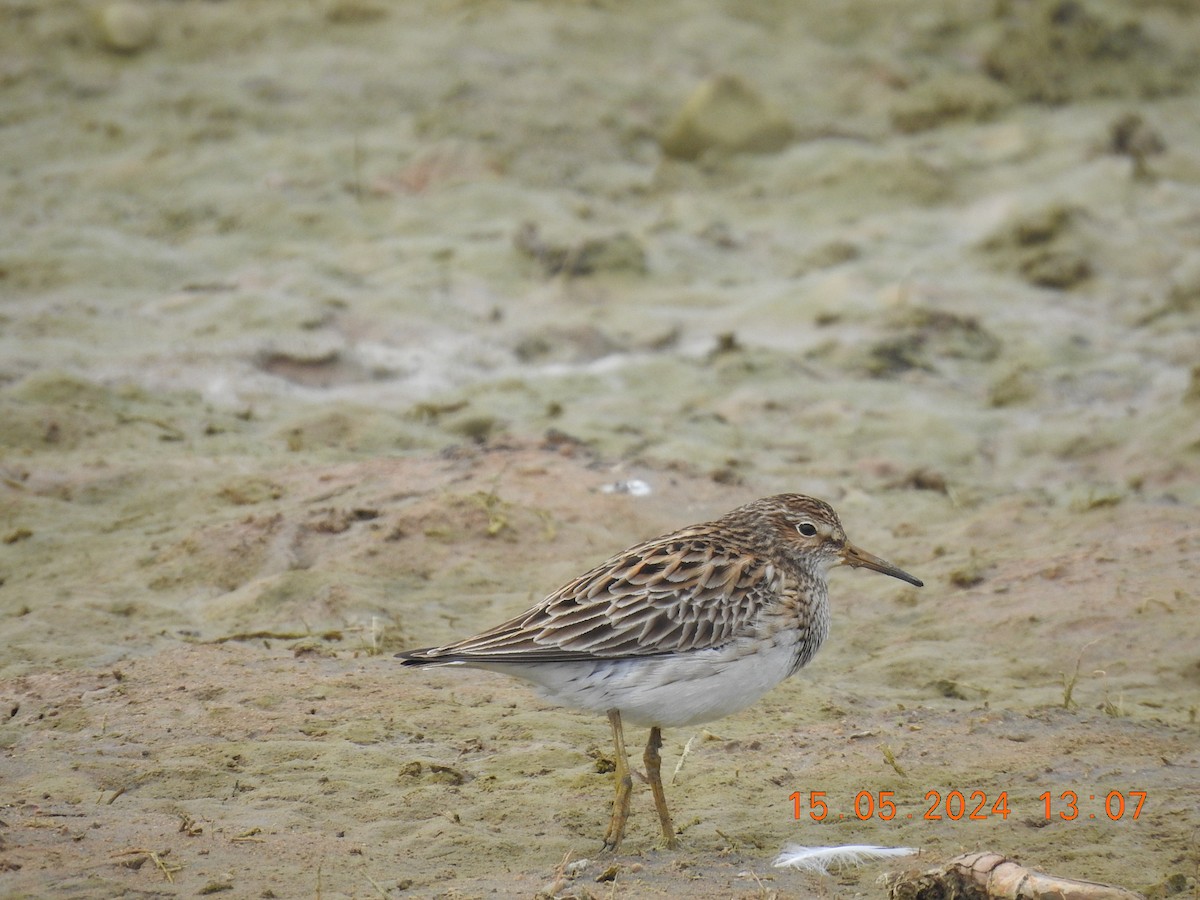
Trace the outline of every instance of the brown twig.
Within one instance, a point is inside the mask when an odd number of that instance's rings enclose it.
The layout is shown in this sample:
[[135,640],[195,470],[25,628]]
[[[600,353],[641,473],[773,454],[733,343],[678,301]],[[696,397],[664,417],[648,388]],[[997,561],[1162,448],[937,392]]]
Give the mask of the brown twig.
[[1142,895],[1117,886],[1060,877],[1034,870],[994,852],[980,852],[958,856],[940,868],[917,874],[909,873],[888,877],[888,895],[891,900],[911,900],[915,898],[933,896],[951,896],[969,900],[1007,900],[1012,897],[1027,900],[1143,900]]
[[[169,883],[174,883],[173,873],[181,871],[184,867],[183,865],[167,864],[156,851],[144,848],[132,848],[113,854],[115,856],[144,855],[149,857],[155,865],[164,875]],[[170,851],[164,851],[164,855]]]

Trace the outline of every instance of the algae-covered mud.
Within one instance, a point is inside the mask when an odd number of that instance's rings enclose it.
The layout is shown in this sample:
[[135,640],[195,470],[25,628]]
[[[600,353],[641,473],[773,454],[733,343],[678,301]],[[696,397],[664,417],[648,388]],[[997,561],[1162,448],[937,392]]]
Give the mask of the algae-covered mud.
[[[967,850],[993,850],[1048,873],[1121,885],[1157,897],[1195,894],[1200,854],[1200,160],[1200,9],[1186,1],[691,3],[84,2],[10,0],[0,8],[0,891],[2,896],[485,897],[882,897],[881,873],[932,868]],[[667,731],[663,765],[682,850],[660,850],[651,800],[639,784],[622,852],[599,854],[613,786],[607,722],[545,705],[524,687],[492,673],[399,670],[395,651],[443,642],[499,622],[621,548],[780,490],[815,494],[836,506],[852,539],[925,580],[922,590],[843,568],[832,573],[833,634],[812,665],[748,710],[700,729]],[[918,846],[922,855],[825,876],[771,867],[784,843]]]

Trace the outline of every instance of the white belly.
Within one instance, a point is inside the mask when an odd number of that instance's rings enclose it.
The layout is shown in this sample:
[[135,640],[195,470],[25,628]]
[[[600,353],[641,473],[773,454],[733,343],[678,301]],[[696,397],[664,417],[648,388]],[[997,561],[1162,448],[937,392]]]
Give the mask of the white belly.
[[795,641],[786,632],[769,646],[758,645],[750,652],[741,642],[716,650],[694,651],[673,656],[561,663],[515,664],[490,664],[479,666],[534,682],[539,694],[552,702],[569,707],[601,713],[618,708],[624,721],[634,725],[668,727],[692,725],[725,717],[752,704],[791,674],[797,653]]

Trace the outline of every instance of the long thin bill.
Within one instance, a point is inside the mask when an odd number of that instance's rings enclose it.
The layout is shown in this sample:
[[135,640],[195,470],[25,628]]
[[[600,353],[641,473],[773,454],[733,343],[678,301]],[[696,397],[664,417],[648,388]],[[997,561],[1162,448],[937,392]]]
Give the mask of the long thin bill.
[[848,542],[842,552],[842,559],[843,563],[852,567],[864,567],[898,579],[919,587],[923,587],[923,582],[917,578],[883,559],[866,552]]

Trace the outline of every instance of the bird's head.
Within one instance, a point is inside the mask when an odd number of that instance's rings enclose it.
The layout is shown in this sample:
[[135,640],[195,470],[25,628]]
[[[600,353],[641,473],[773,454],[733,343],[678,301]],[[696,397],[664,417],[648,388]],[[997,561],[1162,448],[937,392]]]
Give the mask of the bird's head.
[[758,501],[750,506],[755,507],[759,520],[769,530],[772,547],[792,565],[824,575],[832,568],[839,565],[868,568],[919,587],[924,585],[922,581],[887,561],[863,550],[849,541],[835,511],[824,501],[798,494],[781,494]]

